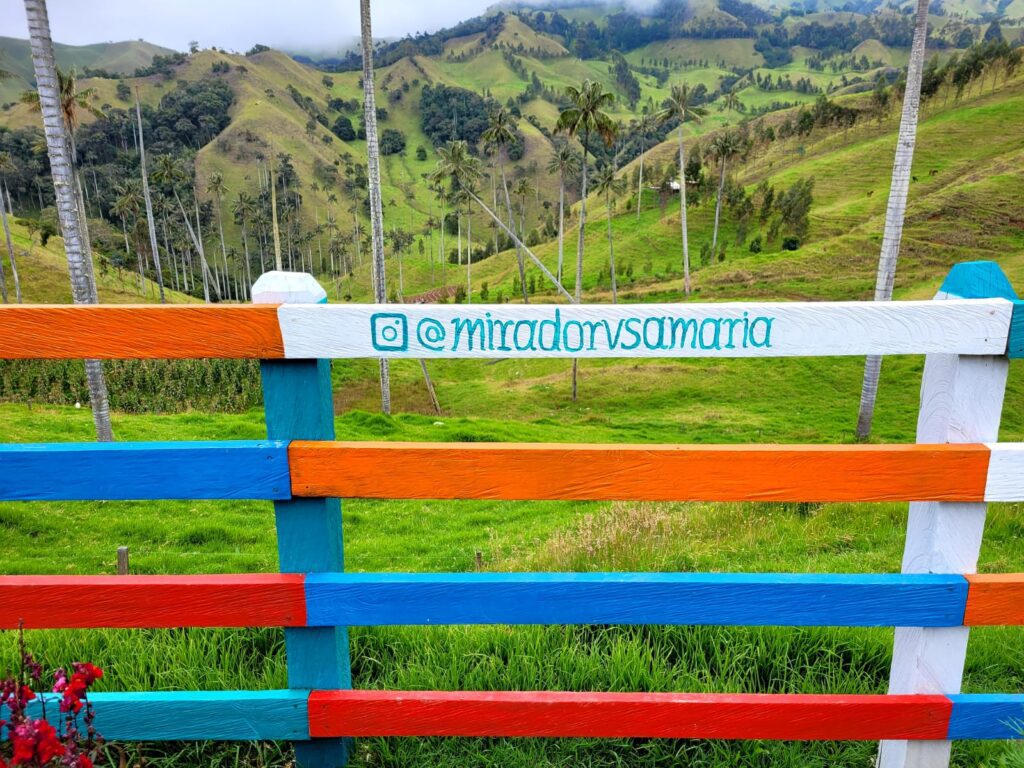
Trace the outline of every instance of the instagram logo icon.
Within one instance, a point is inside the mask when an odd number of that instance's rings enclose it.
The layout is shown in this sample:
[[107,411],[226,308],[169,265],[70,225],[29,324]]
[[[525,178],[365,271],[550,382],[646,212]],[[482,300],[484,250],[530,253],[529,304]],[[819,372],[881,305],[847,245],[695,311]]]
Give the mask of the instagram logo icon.
[[408,323],[405,315],[397,313],[375,313],[370,317],[371,327],[371,338],[374,349],[379,351],[396,352],[406,351],[408,347]]

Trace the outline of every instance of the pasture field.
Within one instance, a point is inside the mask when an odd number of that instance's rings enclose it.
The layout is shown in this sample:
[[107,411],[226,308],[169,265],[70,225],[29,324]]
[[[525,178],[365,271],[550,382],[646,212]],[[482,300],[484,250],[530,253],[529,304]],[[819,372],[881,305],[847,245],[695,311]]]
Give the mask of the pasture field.
[[[440,361],[431,365],[446,415],[428,415],[417,366],[403,362],[393,365],[396,417],[376,415],[371,360],[334,364],[338,439],[595,442],[848,442],[859,392],[860,360],[827,358],[815,360],[689,361],[583,361],[579,403],[569,404],[567,361]],[[906,504],[630,504],[624,503],[343,501],[347,568],[356,571],[472,571],[477,550],[486,570],[893,572],[900,568]],[[883,693],[889,672],[891,629],[579,627],[360,628],[351,632],[354,684],[360,688]],[[273,512],[266,502],[75,503],[0,504],[0,543],[6,573],[111,573],[117,545],[129,545],[135,574],[277,571]],[[357,743],[355,765],[638,766],[861,766],[870,762],[872,744],[594,740],[367,739]],[[283,633],[279,630],[193,630],[29,632],[30,646],[51,666],[87,658],[106,667],[104,689],[284,688]],[[114,429],[120,440],[251,439],[264,437],[261,411],[238,414],[115,415]],[[967,661],[965,691],[1024,691],[1024,632],[1019,628],[975,629]],[[146,756],[146,765],[288,766],[287,745],[165,745],[126,746],[130,759]],[[0,433],[4,442],[90,440],[92,425],[86,409],[0,404]],[[913,441],[921,358],[891,358],[884,367],[876,434],[879,441]],[[1015,571],[1024,564],[1024,504],[991,506],[981,561],[983,572]],[[1019,755],[1002,743],[964,742],[955,747],[955,766],[1012,765]],[[1013,365],[1001,440],[1024,440],[1024,371]],[[15,634],[0,635],[0,667],[14,662]]]

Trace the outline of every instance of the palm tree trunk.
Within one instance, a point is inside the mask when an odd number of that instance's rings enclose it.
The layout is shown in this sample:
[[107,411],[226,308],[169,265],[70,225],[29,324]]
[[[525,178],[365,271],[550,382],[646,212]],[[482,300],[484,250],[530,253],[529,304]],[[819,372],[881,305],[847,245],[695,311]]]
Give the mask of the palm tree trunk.
[[[892,296],[901,239],[915,145],[928,24],[928,0],[917,0],[915,31],[910,58],[897,146],[895,156],[875,289],[874,301],[890,301]],[[880,357],[869,356],[866,360],[856,431],[858,439],[865,440],[870,434],[882,362]]]
[[230,280],[230,273],[227,256],[224,235],[222,215],[220,204],[219,196],[215,196],[216,215],[218,226],[220,243],[221,247],[225,281],[226,287],[229,289],[228,281]]
[[606,213],[609,251],[610,268],[611,284],[613,296],[613,304],[617,304],[617,289],[615,263],[614,255],[612,229],[611,214],[611,199],[609,194],[606,198],[607,215]]
[[643,179],[644,161],[646,138],[645,134],[641,134],[641,149],[639,167],[639,171],[637,195],[637,220],[640,220],[643,190]]
[[512,229],[503,221],[476,195],[472,192],[467,190],[469,197],[480,206],[480,207],[513,241],[535,264],[551,282],[557,290],[571,302],[575,303],[573,296],[569,293],[544,264],[521,240],[513,229]]
[[[55,200],[67,257],[73,298],[76,304],[97,303],[95,284],[91,282],[91,265],[87,265],[84,241],[88,239],[88,230],[81,213],[80,193],[74,179],[68,129],[62,113],[56,68],[45,0],[24,0],[29,30],[32,56],[55,194]],[[98,441],[109,441],[113,440],[106,384],[101,365],[98,361],[86,361],[85,366],[93,416]]]
[[683,257],[684,285],[684,292],[687,297],[691,294],[690,263],[688,245],[688,235],[686,189],[685,168],[685,154],[683,136],[683,128],[681,123],[679,129],[678,143],[680,176],[679,180],[680,188],[680,202],[681,212],[680,216]]
[[[204,297],[206,303],[210,303],[209,282],[209,269],[206,262],[201,238],[193,227],[189,216],[186,212],[176,189],[174,194],[186,227],[186,229],[200,258],[201,272],[201,276],[203,281]],[[198,204],[196,208],[197,224],[199,220]]]
[[[11,238],[8,226],[5,220],[4,224],[5,234],[11,265],[12,274],[17,302],[22,304],[22,295],[19,276],[14,249],[11,242]],[[13,206],[9,188],[5,178],[3,181],[4,193],[6,197],[6,204],[5,215],[7,211],[13,216]]]
[[245,261],[247,288],[251,291],[252,284],[253,284],[251,272],[251,263],[248,245],[246,221],[243,216],[241,225],[243,242],[243,249]]
[[441,230],[440,235],[440,259],[442,270],[442,284],[447,289],[446,270],[446,266],[447,256],[445,252],[445,229],[447,217],[447,212],[444,207],[442,202]]
[[283,271],[283,266],[281,250],[280,234],[277,209],[276,180],[274,174],[274,168],[273,147],[271,147],[270,180],[273,240],[275,259],[275,269],[279,271]]
[[[17,303],[21,303],[21,297],[20,286],[17,273],[15,253],[13,247],[7,213],[7,207],[8,203],[4,199],[3,191],[0,191],[0,218],[3,226],[8,254],[12,265],[12,274],[15,286]],[[0,292],[2,296],[3,303],[8,303],[9,300],[5,277],[3,271],[2,259],[0,262]],[[6,189],[6,180],[4,184]]]
[[[386,295],[383,226],[378,137],[373,64],[373,45],[371,25],[370,0],[360,0],[361,36],[363,67],[364,108],[367,142],[369,191],[370,199],[371,239],[373,254],[372,266],[375,301],[381,304],[386,303]],[[382,409],[385,414],[391,414],[390,374],[388,360],[380,357],[379,363]]]
[[140,167],[142,182],[142,187],[147,217],[147,224],[161,303],[166,303],[166,299],[161,265],[157,241],[153,210],[147,172],[141,111],[137,87],[135,96],[138,127]]
[[565,184],[564,175],[560,174],[559,203],[558,253],[557,278],[560,284],[563,278],[564,254],[564,210]]
[[724,155],[721,160],[720,180],[717,197],[716,204],[711,255],[712,260],[715,258],[722,200],[723,195],[727,161]]
[[472,218],[471,213],[467,213],[467,252],[466,256],[467,276],[467,304],[472,304],[471,300],[472,284],[471,280],[472,258]]
[[[499,166],[508,217],[509,229],[514,228],[514,215],[511,204],[507,181],[504,170],[503,159],[501,152],[499,152]],[[529,299],[526,287],[525,276],[525,264],[519,244],[519,239],[516,237],[516,255],[522,294],[524,303],[529,303]]]
[[[586,214],[587,186],[588,182],[587,155],[587,148],[589,144],[589,134],[585,134],[583,145],[583,155],[581,193],[581,204],[578,231],[575,294],[575,303],[580,304],[583,278],[583,262]],[[573,358],[572,369],[572,401],[576,403],[578,395],[578,358]]]

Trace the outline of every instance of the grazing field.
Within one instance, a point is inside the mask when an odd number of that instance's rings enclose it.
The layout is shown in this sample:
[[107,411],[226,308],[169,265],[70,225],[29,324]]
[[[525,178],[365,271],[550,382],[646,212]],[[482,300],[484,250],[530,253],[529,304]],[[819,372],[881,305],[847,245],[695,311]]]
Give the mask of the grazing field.
[[[586,570],[898,572],[903,540],[906,504],[632,504],[622,503],[355,501],[343,503],[347,568],[356,571],[468,571],[479,551],[486,570]],[[339,439],[597,442],[837,442],[849,440],[859,389],[860,360],[583,362],[580,402],[569,405],[566,361],[441,362],[431,365],[446,415],[370,413],[375,396],[370,362],[335,364],[336,424]],[[892,631],[877,629],[586,627],[497,627],[375,628],[352,630],[354,684],[361,688],[868,693],[886,690]],[[133,573],[187,573],[278,570],[272,508],[263,502],[0,504],[0,545],[7,573],[111,573],[119,544],[131,547]],[[861,766],[870,762],[872,744],[594,740],[373,739],[358,741],[356,765],[552,765]],[[279,630],[29,632],[29,644],[51,666],[86,657],[106,667],[105,689],[275,688],[285,686],[283,635]],[[120,440],[240,439],[264,437],[260,411],[237,414],[115,415],[114,428]],[[1024,630],[975,629],[967,664],[965,691],[1024,691]],[[876,435],[882,441],[912,441],[921,366],[919,358],[894,358],[885,365]],[[0,406],[4,441],[90,440],[92,422],[86,410],[9,404]],[[148,765],[287,765],[286,746],[228,745],[131,745],[129,755],[147,755]],[[991,507],[981,559],[982,571],[1018,571],[1024,561],[1023,504]],[[1013,754],[1005,744],[976,742],[957,745],[955,766],[1012,765]],[[1024,376],[1018,364],[1012,370],[1002,440],[1024,440]],[[422,410],[426,403],[415,364],[394,364],[395,402],[402,411]],[[0,666],[13,661],[14,636],[0,637]]]

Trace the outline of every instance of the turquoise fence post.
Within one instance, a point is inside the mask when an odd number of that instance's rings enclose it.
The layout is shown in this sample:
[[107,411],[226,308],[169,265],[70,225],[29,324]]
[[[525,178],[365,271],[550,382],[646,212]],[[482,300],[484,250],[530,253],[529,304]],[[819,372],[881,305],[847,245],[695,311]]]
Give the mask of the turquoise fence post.
[[[265,360],[260,362],[268,438],[280,440],[334,440],[333,406],[329,360]],[[305,498],[275,503],[276,528],[281,573],[341,572],[343,568],[343,545],[340,500],[333,498]],[[348,636],[346,627],[288,628],[285,632],[289,689],[351,689]],[[252,287],[253,303],[326,303],[326,293],[310,274],[273,271],[262,275]],[[302,768],[336,768],[347,764],[351,748],[351,738],[294,741],[297,764]]]

